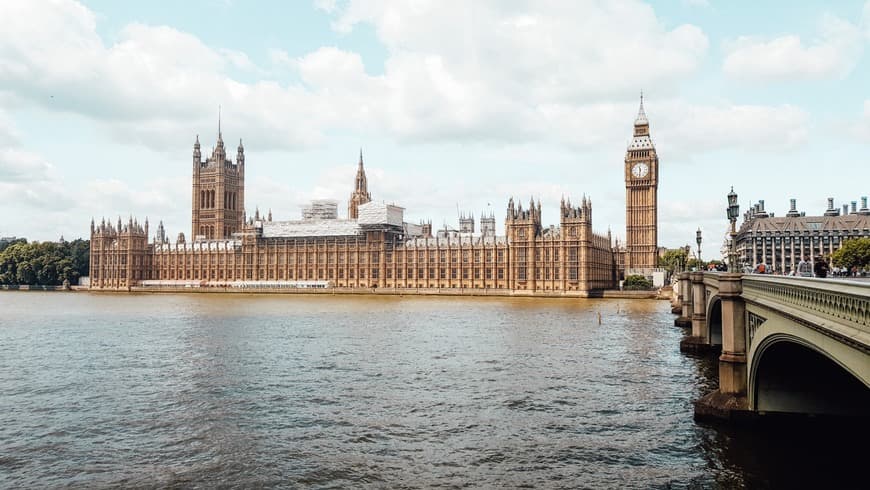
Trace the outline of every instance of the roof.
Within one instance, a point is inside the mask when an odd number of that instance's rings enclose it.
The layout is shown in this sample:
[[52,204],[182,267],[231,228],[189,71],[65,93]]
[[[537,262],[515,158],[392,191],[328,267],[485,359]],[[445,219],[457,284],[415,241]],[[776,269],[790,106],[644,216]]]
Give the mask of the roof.
[[266,238],[273,238],[286,237],[290,238],[348,236],[357,236],[360,232],[360,227],[356,220],[328,219],[311,219],[309,220],[287,221],[266,221],[262,222],[262,236]]
[[870,235],[870,216],[866,215],[851,214],[843,216],[821,216],[777,217],[755,218],[743,223],[740,228],[740,234],[749,233],[771,233],[776,234],[789,232],[796,233],[817,231],[822,232],[834,232],[845,231],[852,232],[857,229],[859,233]]
[[204,240],[181,243],[165,243],[155,245],[155,251],[161,252],[176,251],[184,251],[225,250],[229,250],[242,245],[240,240],[231,239],[229,240]]
[[507,244],[506,237],[462,235],[458,237],[444,238],[416,238],[407,240],[404,245],[413,248],[423,248],[432,247],[437,244],[443,246],[456,246],[484,245]]
[[651,139],[648,135],[643,136],[634,136],[628,146],[628,150],[639,150],[654,149],[653,143]]

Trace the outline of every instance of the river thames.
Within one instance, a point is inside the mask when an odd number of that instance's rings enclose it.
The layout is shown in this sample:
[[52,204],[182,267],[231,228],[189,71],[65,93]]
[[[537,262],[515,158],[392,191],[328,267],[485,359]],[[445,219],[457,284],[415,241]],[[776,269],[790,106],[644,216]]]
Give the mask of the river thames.
[[662,301],[200,294],[172,295],[0,292],[0,487],[210,487],[417,488],[423,487],[634,488],[782,487],[863,476],[861,457],[846,450],[840,435],[821,430],[811,435],[797,429],[730,429],[696,424],[692,417],[692,400],[716,388],[715,356],[691,357],[678,352],[683,330],[674,326],[669,304]]

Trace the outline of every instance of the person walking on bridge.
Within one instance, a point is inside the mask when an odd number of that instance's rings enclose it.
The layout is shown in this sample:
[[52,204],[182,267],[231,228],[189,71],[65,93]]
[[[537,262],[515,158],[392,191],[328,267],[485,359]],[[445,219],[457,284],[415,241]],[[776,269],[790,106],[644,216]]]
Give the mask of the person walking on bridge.
[[812,277],[813,273],[812,270],[812,266],[810,262],[806,261],[804,257],[802,256],[800,261],[797,267],[797,276],[804,277]]
[[814,266],[814,270],[816,277],[822,278],[826,278],[829,270],[829,267],[824,257],[819,257],[817,261],[815,262]]

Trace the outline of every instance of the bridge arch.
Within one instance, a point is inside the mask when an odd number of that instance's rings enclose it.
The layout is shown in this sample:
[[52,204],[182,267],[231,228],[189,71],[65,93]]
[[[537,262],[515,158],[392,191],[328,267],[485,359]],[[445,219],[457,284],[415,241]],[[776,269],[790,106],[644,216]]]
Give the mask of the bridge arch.
[[722,347],[722,303],[719,295],[712,295],[707,303],[706,318],[707,325],[706,334],[707,345]]
[[870,384],[859,376],[854,369],[858,367],[845,364],[838,359],[850,358],[836,355],[819,345],[825,343],[790,333],[776,332],[766,336],[752,347],[748,393],[751,409],[762,412],[775,412],[829,415],[867,416],[870,405]]

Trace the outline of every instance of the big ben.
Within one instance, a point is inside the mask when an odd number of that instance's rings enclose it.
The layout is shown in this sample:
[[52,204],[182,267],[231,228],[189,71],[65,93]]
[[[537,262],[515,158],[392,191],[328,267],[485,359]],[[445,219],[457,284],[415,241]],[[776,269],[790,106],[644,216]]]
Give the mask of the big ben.
[[639,112],[635,120],[633,137],[627,148],[624,164],[626,191],[626,270],[649,269],[657,266],[657,194],[659,167],[659,161],[649,131],[649,123],[643,107],[643,96],[641,95]]

